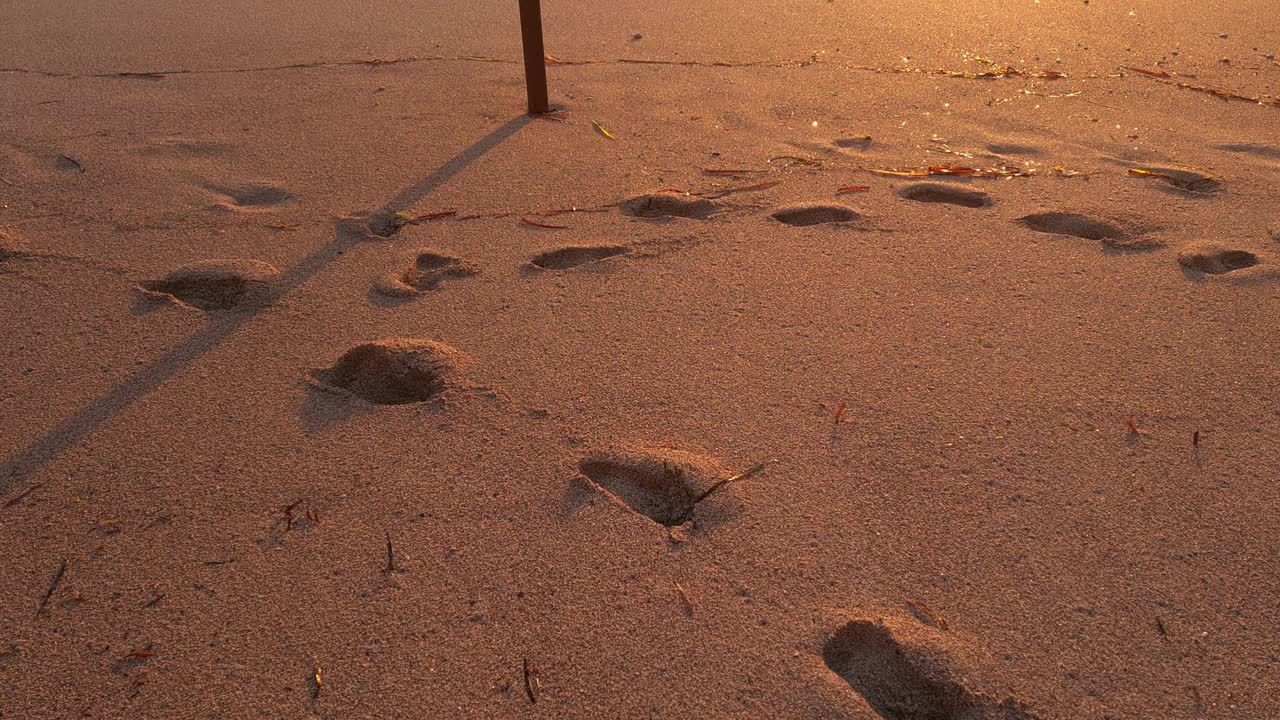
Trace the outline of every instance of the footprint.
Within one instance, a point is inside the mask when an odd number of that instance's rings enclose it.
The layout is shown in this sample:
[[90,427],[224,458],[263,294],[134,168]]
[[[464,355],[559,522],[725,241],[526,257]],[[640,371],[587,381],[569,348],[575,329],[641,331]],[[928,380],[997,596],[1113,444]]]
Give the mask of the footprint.
[[1182,267],[1208,274],[1224,274],[1258,265],[1260,261],[1257,255],[1248,251],[1230,248],[1216,243],[1206,242],[1188,243],[1181,247],[1177,260]]
[[856,211],[843,205],[831,204],[807,203],[781,208],[772,213],[771,218],[788,225],[800,227],[823,224],[845,222],[856,220],[860,217]]
[[177,269],[160,279],[144,281],[136,289],[145,296],[165,299],[186,306],[206,311],[224,310],[239,306],[261,306],[269,303],[272,296],[270,282],[279,274],[275,266],[259,261],[234,259],[230,260],[213,260],[188,265]]
[[414,296],[435,289],[438,284],[447,279],[469,277],[479,273],[479,269],[459,258],[447,255],[432,249],[425,249],[418,252],[411,266],[406,270],[385,276],[374,283],[374,290],[384,296],[401,298]]
[[626,215],[645,218],[678,217],[701,219],[709,217],[721,208],[718,204],[709,200],[680,194],[664,193],[645,194],[627,200],[620,204],[621,211]]
[[1280,147],[1270,145],[1255,143],[1232,143],[1215,146],[1215,149],[1229,152],[1245,154],[1268,160],[1280,162]]
[[971,208],[980,208],[992,206],[992,201],[986,193],[979,191],[965,189],[940,183],[918,183],[909,186],[900,191],[900,196],[907,199],[920,202],[951,204]]
[[348,351],[330,367],[311,371],[308,378],[317,388],[357,397],[374,404],[393,405],[425,402],[440,396],[456,375],[463,361],[462,353],[453,348],[431,340],[390,338],[357,345]]
[[1187,168],[1160,166],[1135,166],[1130,169],[1150,174],[1142,179],[1157,180],[1181,192],[1199,195],[1208,195],[1220,192],[1224,189],[1224,185],[1219,178],[1207,174],[1193,169]]
[[688,453],[672,450],[643,449],[639,450],[623,450],[592,454],[579,464],[580,473],[593,485],[627,508],[669,528],[691,521],[700,504],[720,495],[717,491],[730,483],[724,473],[714,462]]
[[182,140],[167,140],[142,148],[141,152],[146,155],[153,156],[174,156],[205,159],[222,157],[232,152],[233,146],[228,143],[216,141]]
[[406,214],[384,209],[374,211],[354,213],[340,218],[337,223],[337,232],[340,238],[347,241],[375,240],[386,240],[395,236],[411,221]]
[[1040,150],[1034,147],[1012,143],[993,143],[987,145],[986,148],[989,152],[1000,155],[1037,156],[1043,154]]
[[0,263],[4,263],[10,260],[23,258],[29,255],[24,248],[23,244],[13,235],[8,231],[4,229],[0,229]]
[[277,206],[291,200],[294,196],[284,189],[269,185],[259,184],[249,184],[237,186],[222,186],[211,184],[205,184],[206,189],[225,197],[226,201],[218,203],[220,207],[239,210],[258,210]]
[[533,257],[529,262],[532,267],[544,270],[563,270],[585,264],[597,262],[628,253],[627,246],[613,245],[604,245],[602,246],[570,246],[538,254]]
[[1028,215],[1016,220],[1033,231],[1045,233],[1071,236],[1089,240],[1122,241],[1128,239],[1128,234],[1120,228],[1109,223],[1097,220],[1082,214],[1055,212],[1048,212]]
[[873,143],[873,139],[870,135],[866,136],[833,139],[832,144],[841,149],[848,149],[861,151],[865,151],[869,149]]
[[840,627],[823,645],[822,656],[826,666],[863,698],[876,716],[885,720],[1037,720],[1020,703],[1011,698],[1000,699],[966,687],[951,655],[952,640],[945,634],[904,617],[858,618]]

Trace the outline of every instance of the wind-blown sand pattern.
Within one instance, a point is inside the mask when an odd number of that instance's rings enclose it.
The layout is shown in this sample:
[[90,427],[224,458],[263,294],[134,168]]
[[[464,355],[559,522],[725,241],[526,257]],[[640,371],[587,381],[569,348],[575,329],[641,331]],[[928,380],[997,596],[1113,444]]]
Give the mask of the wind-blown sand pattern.
[[1280,37],[1271,2],[1134,0],[710,0],[658,3],[542,0],[552,114],[527,116],[516,2],[60,2],[27,0],[0,9],[0,710],[3,718],[312,718],[932,720],[1276,720],[1280,715],[1276,629],[1280,624],[1280,414]]

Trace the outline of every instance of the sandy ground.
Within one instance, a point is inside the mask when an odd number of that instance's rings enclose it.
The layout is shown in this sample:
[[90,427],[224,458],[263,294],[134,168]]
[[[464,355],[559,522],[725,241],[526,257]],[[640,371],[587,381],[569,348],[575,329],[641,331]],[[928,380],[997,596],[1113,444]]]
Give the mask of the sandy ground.
[[[0,372],[0,717],[882,718],[895,720],[1268,719],[1280,716],[1280,454],[1280,65],[1271,2],[1236,0],[1193,11],[1164,1],[546,3],[548,52],[563,63],[549,67],[557,119],[526,118],[513,3],[164,2],[9,2],[0,18]],[[933,165],[994,171],[997,177],[890,175]]]

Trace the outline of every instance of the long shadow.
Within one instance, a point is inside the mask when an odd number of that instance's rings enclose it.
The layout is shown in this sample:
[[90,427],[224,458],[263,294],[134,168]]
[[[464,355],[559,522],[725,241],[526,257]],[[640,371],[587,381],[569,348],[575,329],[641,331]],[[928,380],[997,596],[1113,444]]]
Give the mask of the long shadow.
[[[8,495],[12,489],[68,449],[76,445],[122,411],[207,353],[270,307],[266,305],[258,308],[211,315],[205,328],[161,357],[138,370],[108,392],[88,404],[30,445],[8,457],[0,468],[0,496]],[[406,189],[386,204],[385,209],[395,211],[409,208],[528,124],[533,118],[524,114],[508,121],[455,156],[429,175]],[[283,297],[307,282],[341,255],[346,248],[364,240],[347,232],[340,225],[335,228],[334,239],[314,252],[278,278],[274,288],[276,298]]]

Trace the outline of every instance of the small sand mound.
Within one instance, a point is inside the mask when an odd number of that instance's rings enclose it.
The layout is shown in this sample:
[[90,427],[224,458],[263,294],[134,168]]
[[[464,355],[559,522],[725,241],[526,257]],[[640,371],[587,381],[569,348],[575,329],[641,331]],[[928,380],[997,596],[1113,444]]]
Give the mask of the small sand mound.
[[604,246],[570,246],[538,254],[530,259],[530,265],[538,269],[551,270],[561,270],[599,261],[625,254],[629,251],[627,247],[618,245],[606,245]]
[[429,340],[392,338],[362,344],[350,349],[329,368],[312,370],[309,377],[323,388],[336,389],[375,404],[392,405],[425,402],[441,394],[460,366],[462,355],[456,350],[444,344]]
[[900,197],[919,202],[948,204],[971,208],[981,208],[993,205],[990,197],[984,192],[966,189],[940,183],[918,183],[909,186],[900,191]]
[[247,184],[236,186],[205,185],[208,190],[228,198],[225,205],[241,209],[259,209],[279,205],[291,200],[294,196],[283,188],[262,184]]
[[946,635],[908,618],[859,618],[842,626],[823,645],[822,656],[826,666],[861,696],[879,717],[896,720],[1036,720],[1034,716],[1012,698],[998,699],[966,687],[951,656],[952,640]]
[[1122,229],[1111,224],[1093,219],[1085,215],[1070,213],[1048,212],[1028,215],[1018,219],[1018,222],[1037,232],[1072,236],[1092,240],[1124,239],[1128,236]]
[[704,219],[715,213],[719,209],[719,205],[706,199],[667,193],[644,194],[627,200],[620,205],[621,212],[630,216],[646,218],[669,217],[678,217]]
[[772,213],[771,217],[776,220],[787,225],[799,227],[853,221],[860,217],[856,211],[846,206],[837,204],[828,204],[808,203],[780,208]]
[[478,274],[479,270],[462,259],[434,250],[423,250],[418,252],[410,268],[404,271],[390,274],[378,280],[374,286],[376,292],[389,297],[408,297],[435,289],[444,280],[468,277]]
[[1198,242],[1185,245],[1180,248],[1177,261],[1183,267],[1209,274],[1224,274],[1258,265],[1260,261],[1257,255],[1249,251],[1230,248],[1216,243],[1206,242]]
[[380,240],[390,239],[399,233],[411,221],[405,214],[383,209],[377,211],[353,213],[338,220],[336,228],[341,239],[352,241],[375,239]]
[[229,260],[211,260],[181,267],[162,278],[141,283],[137,290],[147,295],[168,299],[184,305],[207,311],[224,310],[239,306],[254,306],[264,304],[270,300],[270,283],[279,273],[274,266],[260,261],[233,259]]
[[631,510],[665,526],[678,526],[690,520],[703,497],[723,477],[723,471],[707,459],[678,451],[646,450],[605,451],[591,455],[580,462],[579,469],[590,482]]

